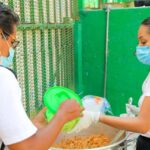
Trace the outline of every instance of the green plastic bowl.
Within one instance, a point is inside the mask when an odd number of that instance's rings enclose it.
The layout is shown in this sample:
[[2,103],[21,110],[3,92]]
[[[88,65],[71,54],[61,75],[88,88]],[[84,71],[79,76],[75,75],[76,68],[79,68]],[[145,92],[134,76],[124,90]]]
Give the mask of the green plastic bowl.
[[[44,95],[44,104],[47,108],[46,115],[45,113],[47,120],[47,121],[51,121],[52,120],[54,116],[57,112],[61,104],[65,101],[69,99],[75,99],[82,107],[82,101],[78,95],[73,91],[67,88],[58,86],[54,86],[56,87],[49,88]],[[64,132],[68,132],[72,130],[75,126],[79,120],[79,118],[78,118],[74,120],[69,122],[64,125],[63,130]]]

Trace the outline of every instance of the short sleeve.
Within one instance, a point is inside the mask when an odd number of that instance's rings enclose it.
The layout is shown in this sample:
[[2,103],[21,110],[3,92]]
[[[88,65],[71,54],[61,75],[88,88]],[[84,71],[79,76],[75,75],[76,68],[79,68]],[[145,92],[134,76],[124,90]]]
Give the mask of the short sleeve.
[[142,88],[143,96],[150,96],[150,73],[149,73],[143,84]]
[[23,107],[21,99],[21,90],[19,86],[18,82],[13,74],[8,70],[4,68],[0,68],[0,137],[6,145],[10,145],[24,140],[36,133],[37,129],[32,123],[30,119],[28,117]]

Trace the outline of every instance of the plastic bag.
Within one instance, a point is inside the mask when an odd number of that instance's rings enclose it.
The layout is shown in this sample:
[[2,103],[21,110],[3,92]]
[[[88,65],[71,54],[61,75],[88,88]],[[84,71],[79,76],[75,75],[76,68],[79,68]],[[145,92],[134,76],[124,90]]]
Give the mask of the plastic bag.
[[98,111],[107,115],[113,115],[113,113],[110,105],[107,99],[105,98],[92,95],[88,95],[84,97],[83,98],[82,100],[84,108],[89,111],[91,111],[98,112]]

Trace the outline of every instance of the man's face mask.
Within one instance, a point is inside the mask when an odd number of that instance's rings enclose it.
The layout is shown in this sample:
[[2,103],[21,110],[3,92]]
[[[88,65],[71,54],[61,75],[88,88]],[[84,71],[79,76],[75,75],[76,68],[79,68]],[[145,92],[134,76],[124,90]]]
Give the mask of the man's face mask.
[[11,47],[10,47],[9,43],[8,43],[6,38],[4,34],[2,32],[2,34],[6,41],[9,48],[9,56],[8,57],[0,56],[0,65],[1,65],[8,68],[12,65],[14,56],[14,49]]
[[10,47],[9,52],[9,56],[8,57],[0,56],[0,65],[1,65],[8,68],[12,65],[14,56],[14,49]]

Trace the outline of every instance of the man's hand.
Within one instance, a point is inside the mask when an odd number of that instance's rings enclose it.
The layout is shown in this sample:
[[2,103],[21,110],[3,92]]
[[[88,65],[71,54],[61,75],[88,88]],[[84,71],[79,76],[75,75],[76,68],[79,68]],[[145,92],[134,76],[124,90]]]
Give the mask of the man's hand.
[[45,117],[46,107],[44,108],[34,117],[32,121],[36,127],[40,129],[41,128],[45,127],[47,124],[46,118]]
[[74,100],[65,100],[67,101],[63,102],[59,108],[57,115],[56,113],[56,117],[57,117],[62,121],[64,122],[62,123],[66,123],[67,122],[75,119],[82,116],[82,113],[83,109],[80,105],[79,103],[78,103]]

